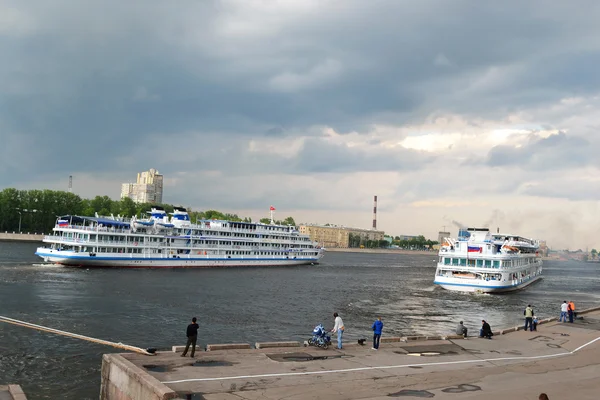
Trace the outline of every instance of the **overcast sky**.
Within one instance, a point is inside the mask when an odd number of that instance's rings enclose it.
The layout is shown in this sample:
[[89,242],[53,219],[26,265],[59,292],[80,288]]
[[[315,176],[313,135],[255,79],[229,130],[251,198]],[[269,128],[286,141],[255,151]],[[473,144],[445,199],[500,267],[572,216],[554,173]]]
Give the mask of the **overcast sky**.
[[69,175],[73,175],[74,191],[84,197],[106,194],[117,200],[122,182],[134,181],[137,172],[156,167],[165,177],[164,201],[201,210],[211,208],[256,218],[267,216],[270,204],[277,208],[277,216],[294,216],[297,222],[331,223],[370,228],[373,195],[379,195],[378,227],[392,234],[421,234],[434,239],[443,227],[455,234],[457,224],[492,228],[541,239],[558,248],[600,248],[600,158],[597,154],[600,140],[600,2],[515,1],[283,0],[162,1],[0,0],[0,187],[67,189]]

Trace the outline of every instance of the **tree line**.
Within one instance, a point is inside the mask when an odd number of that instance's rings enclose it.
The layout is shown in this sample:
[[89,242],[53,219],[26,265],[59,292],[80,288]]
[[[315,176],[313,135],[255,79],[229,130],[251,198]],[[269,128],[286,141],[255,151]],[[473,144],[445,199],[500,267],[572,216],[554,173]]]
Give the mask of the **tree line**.
[[402,239],[398,236],[392,239],[391,243],[386,240],[369,240],[359,234],[349,234],[349,248],[386,248],[392,246],[397,246],[398,248],[410,250],[432,250],[434,245],[438,244],[438,242],[427,239],[423,235],[408,239]]
[[[136,203],[129,198],[114,200],[107,196],[97,196],[92,199],[84,199],[77,195],[69,192],[49,190],[18,190],[14,188],[8,188],[0,191],[0,231],[18,232],[20,224],[21,232],[32,232],[45,233],[50,232],[55,225],[57,217],[66,215],[95,216],[96,212],[100,216],[119,216],[127,217],[136,216],[141,219],[156,204],[144,203]],[[204,219],[215,219],[242,222],[252,222],[251,218],[238,216],[237,214],[225,213],[216,210],[196,211],[188,209],[192,221]],[[288,217],[275,223],[296,226],[293,217]],[[173,212],[175,206],[168,204],[160,204],[168,214]],[[270,219],[264,218],[259,222],[270,223]]]

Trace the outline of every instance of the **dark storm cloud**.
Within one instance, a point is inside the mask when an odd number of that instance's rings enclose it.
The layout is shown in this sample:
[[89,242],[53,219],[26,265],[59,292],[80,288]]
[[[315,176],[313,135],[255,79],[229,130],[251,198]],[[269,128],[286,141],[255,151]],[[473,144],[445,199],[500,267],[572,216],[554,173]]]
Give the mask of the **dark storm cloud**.
[[519,147],[504,145],[496,146],[490,150],[486,161],[486,164],[492,167],[501,167],[512,166],[525,169],[542,170],[549,170],[564,169],[572,167],[580,167],[590,165],[597,165],[595,153],[591,144],[588,140],[575,136],[569,136],[563,132],[544,138],[539,138],[532,135],[528,143]]
[[[241,138],[296,135],[313,126],[331,126],[339,132],[368,132],[374,123],[400,123],[417,120],[436,110],[498,117],[510,110],[552,102],[574,92],[584,94],[598,91],[600,79],[595,70],[599,56],[598,2],[586,2],[573,5],[537,1],[489,3],[475,2],[354,1],[322,3],[313,10],[279,12],[276,4],[261,12],[261,3],[227,1],[191,2],[117,2],[37,1],[4,3],[0,8],[0,51],[4,58],[0,66],[0,138],[5,143],[0,164],[0,186],[29,180],[40,171],[59,174],[76,169],[80,171],[108,171],[144,169],[161,155],[149,153],[149,141],[160,139],[161,153],[199,153],[195,168],[215,168],[215,164],[201,163],[202,154],[219,153],[222,143]],[[372,171],[415,168],[428,160],[414,153],[375,150],[372,154],[308,139],[298,159],[284,164],[288,173]],[[491,152],[488,164],[498,166],[527,159],[527,153],[498,147]],[[252,162],[252,156],[236,155],[244,172],[258,171],[271,161]],[[201,148],[190,148],[184,140],[190,130],[206,138]],[[535,164],[540,168],[551,161],[551,149]],[[234,33],[245,26],[249,32]],[[28,163],[21,162],[26,151]]]

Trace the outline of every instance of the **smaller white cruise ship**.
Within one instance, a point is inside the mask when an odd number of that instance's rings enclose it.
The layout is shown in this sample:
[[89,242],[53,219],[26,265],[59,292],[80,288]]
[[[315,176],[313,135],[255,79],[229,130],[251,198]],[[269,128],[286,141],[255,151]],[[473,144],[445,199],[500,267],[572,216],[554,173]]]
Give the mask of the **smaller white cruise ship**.
[[524,288],[542,278],[542,261],[538,253],[539,243],[534,240],[511,234],[492,233],[487,229],[470,228],[459,230],[458,238],[446,238],[441,245],[434,283],[448,290],[468,292],[495,293],[512,291]]

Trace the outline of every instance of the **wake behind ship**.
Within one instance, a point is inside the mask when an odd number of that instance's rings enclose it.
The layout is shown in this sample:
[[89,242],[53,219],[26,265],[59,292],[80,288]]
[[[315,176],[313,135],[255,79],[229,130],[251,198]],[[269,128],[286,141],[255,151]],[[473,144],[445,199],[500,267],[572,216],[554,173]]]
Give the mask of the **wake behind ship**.
[[192,223],[186,209],[176,207],[170,218],[162,207],[152,207],[149,218],[139,219],[135,217],[129,219],[110,217],[63,216],[58,219],[51,235],[44,237],[43,242],[49,245],[37,249],[36,254],[48,262],[69,266],[88,267],[125,267],[130,268],[167,267],[264,266],[287,266],[317,263],[324,256],[324,249],[305,235],[301,235],[296,227],[270,224],[239,222],[220,220],[201,220]]

